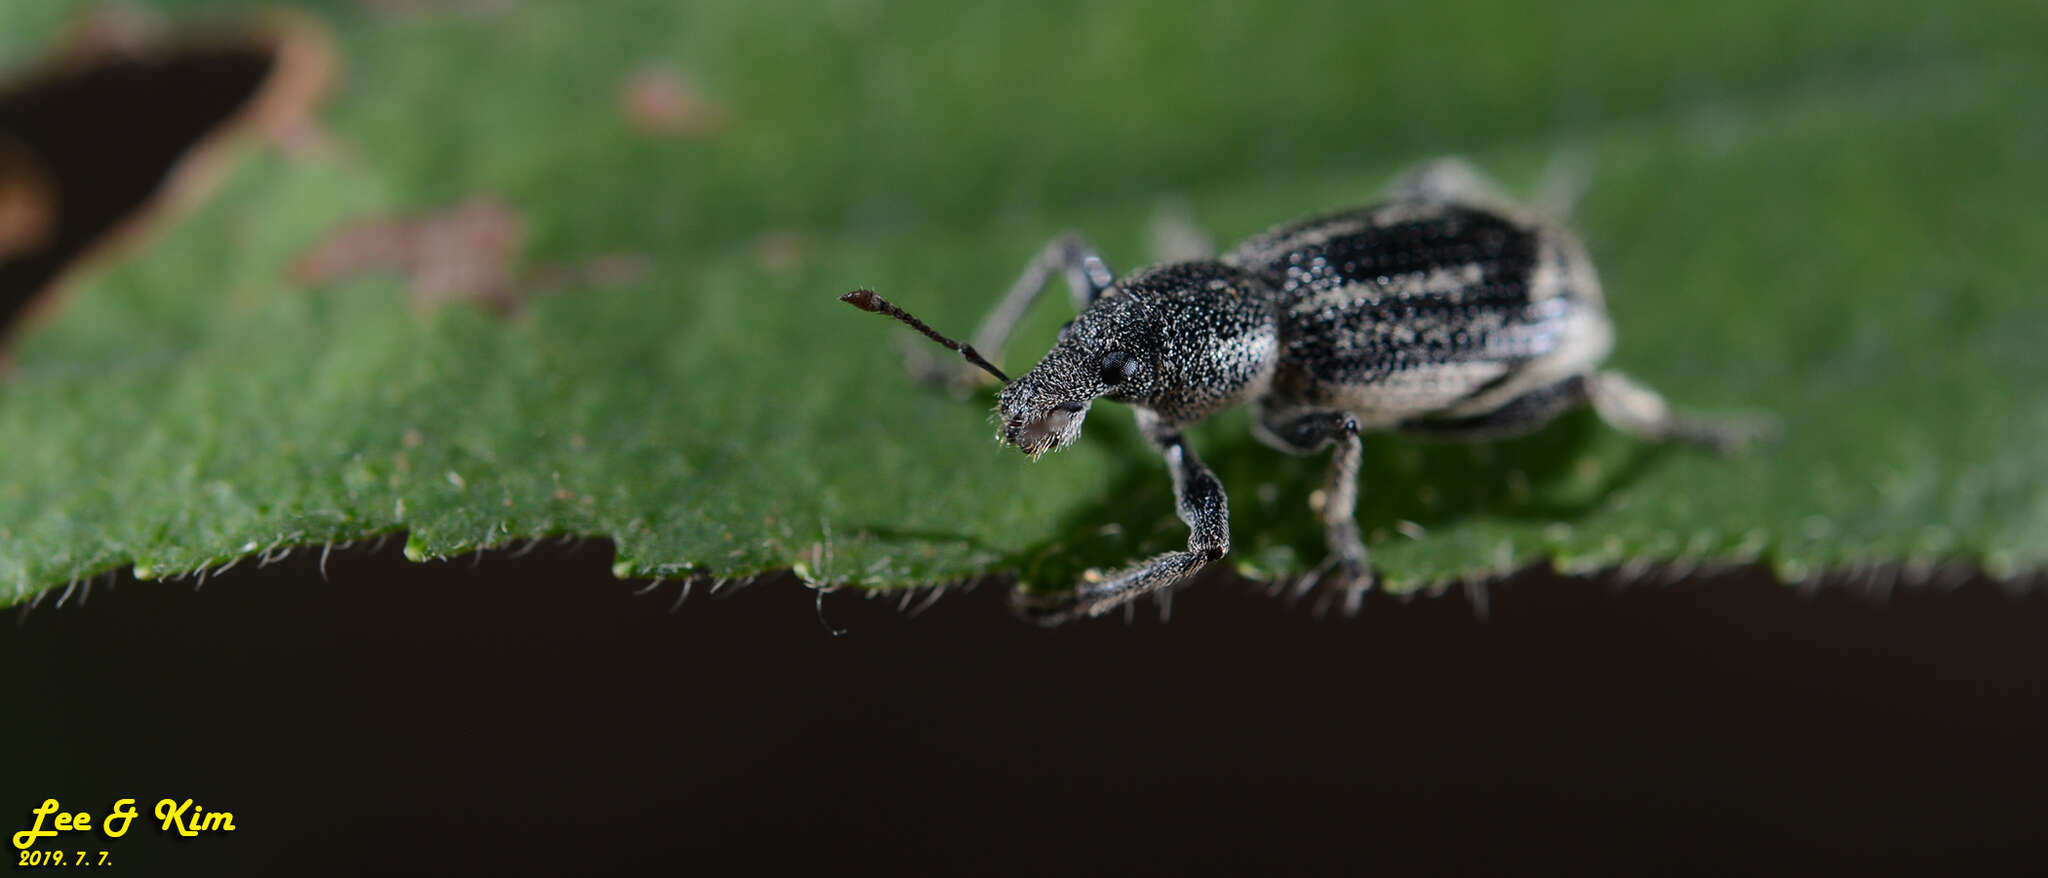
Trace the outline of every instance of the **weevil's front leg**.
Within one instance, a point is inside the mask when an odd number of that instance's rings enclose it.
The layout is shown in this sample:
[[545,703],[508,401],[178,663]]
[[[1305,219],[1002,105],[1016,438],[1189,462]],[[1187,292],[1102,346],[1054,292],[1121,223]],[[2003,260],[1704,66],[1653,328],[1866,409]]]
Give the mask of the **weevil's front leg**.
[[1751,444],[1772,439],[1781,431],[1777,418],[1765,413],[1751,412],[1712,417],[1689,414],[1675,410],[1659,394],[1618,372],[1608,371],[1592,376],[1587,382],[1588,395],[1595,410],[1610,425],[1649,441],[1672,441],[1701,447],[1726,455],[1741,452]]
[[1094,246],[1077,233],[1067,233],[1048,243],[1032,261],[978,328],[974,337],[974,345],[992,359],[1000,354],[1016,327],[1056,275],[1064,276],[1069,286],[1076,310],[1084,309],[1115,281],[1114,274]]
[[1142,596],[1185,582],[1205,565],[1225,556],[1229,549],[1228,500],[1220,481],[1200,460],[1178,431],[1162,427],[1149,413],[1139,409],[1140,427],[1165,458],[1172,473],[1178,514],[1191,530],[1187,550],[1165,553],[1097,579],[1083,582],[1071,593],[1045,595],[1019,590],[1013,594],[1013,604],[1021,613],[1042,624],[1053,625],[1084,617],[1098,616]]
[[[1067,233],[1048,243],[1026,268],[976,330],[971,344],[990,361],[1000,362],[1002,352],[1011,335],[1056,276],[1065,276],[1077,311],[1085,308],[1115,281],[1114,274],[1095,248],[1077,233]],[[962,395],[969,393],[989,376],[954,359],[935,355],[928,346],[907,337],[903,350],[907,369],[921,382],[945,386]]]

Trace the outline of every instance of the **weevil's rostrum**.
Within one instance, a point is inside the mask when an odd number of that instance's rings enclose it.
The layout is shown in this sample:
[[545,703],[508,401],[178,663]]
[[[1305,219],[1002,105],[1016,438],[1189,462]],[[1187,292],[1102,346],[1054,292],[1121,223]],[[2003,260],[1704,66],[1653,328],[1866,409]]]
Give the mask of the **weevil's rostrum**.
[[[1072,444],[1096,398],[1131,405],[1143,434],[1166,459],[1190,545],[1084,582],[1070,592],[1017,591],[1017,605],[1045,622],[1099,614],[1182,581],[1229,551],[1228,505],[1223,487],[1188,444],[1181,430],[1227,408],[1254,405],[1254,433],[1264,444],[1301,456],[1333,448],[1320,510],[1330,555],[1307,580],[1344,590],[1351,608],[1373,581],[1354,517],[1362,431],[1390,431],[1445,439],[1491,439],[1535,431],[1565,411],[1590,403],[1608,423],[1648,440],[1676,440],[1730,452],[1772,431],[1774,422],[1761,414],[1710,420],[1678,414],[1652,391],[1601,367],[1614,336],[1596,274],[1581,242],[1558,221],[1567,206],[1525,210],[1461,160],[1430,162],[1397,179],[1381,203],[1279,226],[1219,256],[1151,267],[1116,280],[1094,248],[1071,234],[1052,243],[1032,263],[964,348],[915,324],[974,362],[976,346],[994,355],[1055,274],[1066,276],[1079,312],[1039,364],[1003,388],[996,407],[1000,439],[1035,457]],[[856,291],[846,301],[908,319],[871,293]],[[959,387],[964,372],[937,373]]]

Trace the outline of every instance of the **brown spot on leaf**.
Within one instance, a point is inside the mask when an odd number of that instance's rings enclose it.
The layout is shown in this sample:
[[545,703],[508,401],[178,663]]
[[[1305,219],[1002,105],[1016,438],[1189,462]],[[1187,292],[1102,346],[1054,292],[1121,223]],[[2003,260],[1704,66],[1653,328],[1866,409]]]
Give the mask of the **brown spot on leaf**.
[[521,259],[527,230],[524,217],[497,197],[475,196],[451,207],[423,213],[363,221],[338,228],[301,255],[292,268],[293,280],[309,284],[324,284],[363,274],[394,273],[405,279],[415,305],[426,309],[450,301],[470,301],[505,316],[516,312],[536,295],[576,288],[610,288],[638,283],[649,274],[649,260],[642,254],[626,251],[609,252],[583,261],[526,267]]
[[645,279],[650,272],[650,263],[645,255],[628,251],[616,251],[603,254],[578,263],[558,263],[541,266],[533,270],[525,285],[529,289],[535,292],[551,292],[580,287],[607,289],[633,285]]
[[406,236],[408,270],[415,295],[427,301],[473,296],[505,308],[510,308],[514,262],[525,238],[525,221],[496,199],[482,198],[470,200],[449,214],[429,218],[411,228]]
[[496,16],[513,10],[517,4],[512,0],[357,0],[359,6],[380,17],[400,19],[415,18],[427,18],[440,15],[455,14],[482,17]]
[[630,127],[645,134],[695,140],[709,140],[724,132],[731,123],[730,114],[723,106],[706,96],[693,78],[670,66],[653,63],[625,76],[618,89],[619,110]]
[[365,273],[394,271],[405,277],[416,303],[426,306],[457,299],[477,301],[503,314],[513,311],[519,303],[515,282],[518,256],[525,237],[525,220],[501,201],[481,195],[448,209],[410,217],[366,221],[339,229],[299,259],[293,273],[297,280],[317,284]]

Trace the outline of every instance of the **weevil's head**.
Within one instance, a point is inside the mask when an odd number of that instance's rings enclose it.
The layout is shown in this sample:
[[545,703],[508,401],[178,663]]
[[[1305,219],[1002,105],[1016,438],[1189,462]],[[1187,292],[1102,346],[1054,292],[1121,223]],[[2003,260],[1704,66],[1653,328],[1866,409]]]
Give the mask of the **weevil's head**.
[[1158,373],[1160,316],[1144,298],[1114,287],[1061,329],[1058,342],[1032,369],[1004,388],[998,401],[999,438],[1035,458],[1047,452],[1065,448],[1077,438],[1093,400],[1103,397],[1129,402],[1145,396]]
[[1000,439],[1034,457],[1072,445],[1094,400],[1102,398],[1152,409],[1174,424],[1189,423],[1245,398],[1270,377],[1276,344],[1272,307],[1259,282],[1219,263],[1186,263],[1142,271],[1108,289],[1062,330],[1058,341],[1039,363],[1001,391],[996,412]]

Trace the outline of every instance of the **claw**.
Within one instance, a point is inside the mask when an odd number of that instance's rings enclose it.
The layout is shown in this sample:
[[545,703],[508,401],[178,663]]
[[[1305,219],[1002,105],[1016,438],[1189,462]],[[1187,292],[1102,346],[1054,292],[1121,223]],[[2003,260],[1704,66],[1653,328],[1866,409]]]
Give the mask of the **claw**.
[[1355,615],[1362,606],[1365,594],[1375,586],[1376,578],[1368,566],[1362,563],[1334,557],[1326,559],[1296,581],[1292,596],[1297,599],[1320,587],[1322,591],[1333,594],[1342,593],[1344,613],[1348,616]]
[[1776,441],[1783,433],[1782,422],[1773,415],[1761,412],[1743,412],[1724,416],[1683,418],[1675,426],[1673,435],[1680,440],[1701,446],[1724,457],[1734,457],[1745,453],[1756,446]]
[[1017,586],[1010,591],[1008,604],[1012,612],[1020,618],[1045,627],[1055,627],[1071,621],[1077,617],[1078,603],[1078,591],[1052,592],[1036,591]]

